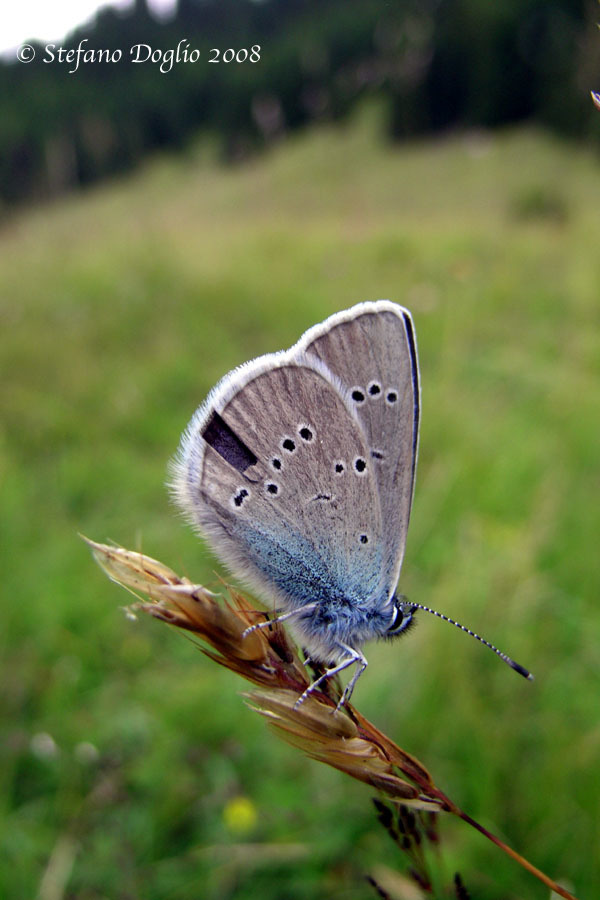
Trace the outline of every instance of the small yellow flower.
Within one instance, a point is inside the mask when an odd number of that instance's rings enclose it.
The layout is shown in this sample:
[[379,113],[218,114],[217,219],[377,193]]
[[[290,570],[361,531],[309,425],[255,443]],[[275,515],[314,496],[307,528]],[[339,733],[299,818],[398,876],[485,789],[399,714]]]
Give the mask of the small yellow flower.
[[257,820],[257,809],[251,800],[247,797],[239,795],[233,798],[225,805],[223,812],[223,819],[228,829],[232,832],[238,834],[243,834],[247,833],[253,829]]

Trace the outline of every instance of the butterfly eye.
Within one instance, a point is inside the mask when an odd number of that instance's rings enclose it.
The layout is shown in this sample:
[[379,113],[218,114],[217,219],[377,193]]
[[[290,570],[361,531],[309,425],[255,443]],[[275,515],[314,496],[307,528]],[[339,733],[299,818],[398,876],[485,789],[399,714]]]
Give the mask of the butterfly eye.
[[397,602],[397,598],[394,596],[394,605],[393,618],[387,630],[387,635],[391,637],[400,634],[408,629],[414,622],[413,617],[416,607],[412,606],[408,603],[404,602]]

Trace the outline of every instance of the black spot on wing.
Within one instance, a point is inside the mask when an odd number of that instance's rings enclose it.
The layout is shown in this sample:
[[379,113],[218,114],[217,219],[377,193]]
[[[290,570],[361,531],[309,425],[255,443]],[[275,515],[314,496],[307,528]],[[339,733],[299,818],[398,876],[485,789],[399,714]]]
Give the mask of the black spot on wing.
[[241,488],[234,497],[233,501],[236,507],[240,507],[244,501],[246,497],[249,497],[249,492],[245,488]]

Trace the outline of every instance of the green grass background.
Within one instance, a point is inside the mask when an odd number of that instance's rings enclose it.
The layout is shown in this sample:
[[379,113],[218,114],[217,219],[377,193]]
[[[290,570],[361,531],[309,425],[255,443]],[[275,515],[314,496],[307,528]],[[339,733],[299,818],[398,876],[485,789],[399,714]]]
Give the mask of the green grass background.
[[[0,234],[2,477],[1,782],[0,897],[95,900],[354,899],[374,897],[362,876],[379,864],[401,871],[404,863],[374,819],[367,788],[281,744],[239,697],[246,685],[201,656],[192,644],[153,620],[128,621],[119,609],[130,598],[102,576],[76,532],[140,549],[209,586],[223,570],[172,510],[164,487],[166,465],[192,412],[219,376],[248,358],[288,346],[315,321],[361,300],[388,297],[409,306],[415,317],[422,373],[423,415],[416,494],[401,587],[406,594],[470,625],[536,673],[533,685],[521,679],[475,642],[428,616],[404,642],[369,647],[370,666],[353,698],[363,713],[424,763],[452,800],[586,900],[600,896],[599,554],[600,168],[586,151],[532,131],[473,134],[391,148],[378,140],[378,110],[368,107],[347,126],[298,136],[247,165],[222,170],[205,144],[181,158],[159,158],[134,177],[6,219]],[[443,820],[440,879],[447,884],[457,868],[475,898],[546,898],[549,892],[463,823]]]

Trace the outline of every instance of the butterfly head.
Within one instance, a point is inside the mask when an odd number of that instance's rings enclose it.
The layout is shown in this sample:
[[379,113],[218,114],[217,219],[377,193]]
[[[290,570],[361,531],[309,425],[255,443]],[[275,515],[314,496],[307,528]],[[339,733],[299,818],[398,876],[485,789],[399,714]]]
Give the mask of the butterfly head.
[[395,637],[407,631],[414,623],[413,615],[418,607],[408,601],[404,595],[396,595],[392,598],[393,610],[393,614],[391,622],[384,636],[390,638]]

